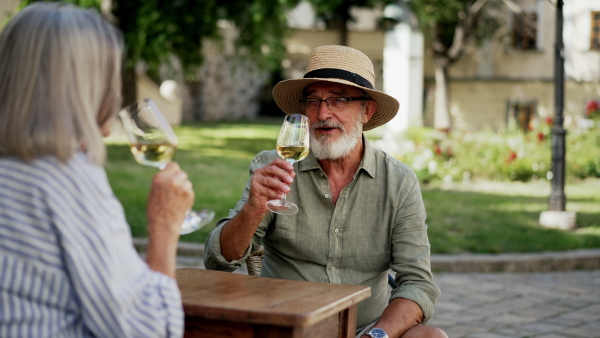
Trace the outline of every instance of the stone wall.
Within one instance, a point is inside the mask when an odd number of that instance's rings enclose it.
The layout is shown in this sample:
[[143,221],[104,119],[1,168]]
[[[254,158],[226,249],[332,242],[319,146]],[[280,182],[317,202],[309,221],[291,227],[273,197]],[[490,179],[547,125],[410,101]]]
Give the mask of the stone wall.
[[206,42],[204,48],[204,61],[198,72],[198,81],[188,81],[180,93],[183,100],[183,114],[185,120],[202,120],[207,121],[224,120],[255,119],[259,113],[260,105],[259,97],[264,87],[269,75],[268,71],[260,69],[251,59],[228,52],[220,44],[213,42]]

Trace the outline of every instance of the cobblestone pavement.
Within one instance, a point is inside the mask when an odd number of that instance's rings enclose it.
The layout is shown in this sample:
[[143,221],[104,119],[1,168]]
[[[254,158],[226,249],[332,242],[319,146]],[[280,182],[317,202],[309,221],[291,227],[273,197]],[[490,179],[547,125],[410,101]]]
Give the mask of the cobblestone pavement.
[[443,291],[435,307],[435,313],[429,324],[442,328],[452,338],[476,338],[526,337],[563,338],[567,337],[584,338],[600,337],[600,270],[583,271],[520,273],[434,273],[434,282]]
[[[429,324],[444,329],[450,338],[498,338],[502,337],[585,338],[600,338],[600,270],[584,271],[515,273],[498,272],[492,273],[466,273],[444,272],[434,273],[434,281],[443,292],[436,303],[434,316]],[[197,257],[180,257],[178,261],[180,267],[191,267],[204,268],[201,259]],[[247,273],[243,266],[237,273]]]

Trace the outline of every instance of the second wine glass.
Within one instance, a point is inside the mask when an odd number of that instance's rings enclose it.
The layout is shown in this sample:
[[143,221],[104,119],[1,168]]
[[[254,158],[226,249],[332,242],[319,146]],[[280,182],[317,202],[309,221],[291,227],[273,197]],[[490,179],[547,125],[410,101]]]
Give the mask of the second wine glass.
[[[291,114],[286,116],[278,137],[276,147],[278,155],[287,161],[288,163],[293,164],[297,161],[303,160],[309,154],[309,121],[306,116],[299,114]],[[291,215],[298,212],[298,206],[287,200],[287,194],[283,194],[280,199],[267,201],[267,208],[272,212],[285,215]]]
[[[143,165],[155,167],[161,170],[171,161],[178,143],[177,136],[156,105],[151,99],[143,99],[125,107],[119,112],[119,116],[130,143],[130,149],[136,161]],[[189,210],[186,214],[184,222],[181,226],[180,235],[188,234],[197,230],[211,221],[215,215],[214,211],[205,209],[198,211]]]

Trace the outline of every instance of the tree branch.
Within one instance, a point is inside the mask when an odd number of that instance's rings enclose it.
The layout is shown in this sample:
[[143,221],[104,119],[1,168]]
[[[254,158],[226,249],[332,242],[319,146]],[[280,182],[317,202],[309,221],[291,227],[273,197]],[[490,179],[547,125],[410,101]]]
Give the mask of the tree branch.
[[[467,9],[467,13],[461,21],[460,19],[456,28],[453,39],[452,44],[448,50],[448,56],[451,62],[455,61],[462,54],[464,47],[471,37],[474,23],[474,19],[488,1],[489,0],[477,0]],[[505,0],[510,1],[512,0]]]
[[520,13],[523,11],[522,7],[518,4],[511,0],[503,0],[503,1],[508,8],[513,12],[516,13]]

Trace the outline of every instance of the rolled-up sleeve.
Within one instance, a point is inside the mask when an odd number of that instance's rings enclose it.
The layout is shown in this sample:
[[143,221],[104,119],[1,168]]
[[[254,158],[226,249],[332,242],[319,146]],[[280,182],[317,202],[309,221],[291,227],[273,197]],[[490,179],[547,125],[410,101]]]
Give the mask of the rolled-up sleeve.
[[252,246],[250,244],[243,256],[237,260],[228,261],[221,255],[220,236],[222,228],[226,222],[224,222],[215,228],[209,235],[206,242],[203,259],[204,259],[204,264],[207,269],[232,272],[241,267],[243,262],[250,256]]
[[439,289],[433,284],[430,266],[430,247],[427,234],[426,213],[421,193],[417,179],[413,177],[405,182],[407,186],[405,198],[399,200],[402,205],[397,208],[396,222],[392,232],[392,249],[393,261],[390,268],[396,273],[395,279],[398,287],[392,291],[390,300],[397,298],[405,298],[413,301],[421,307],[424,317],[423,324],[427,322],[433,315],[435,302],[440,293]]
[[216,226],[207,237],[203,258],[204,264],[207,269],[226,271],[233,271],[241,267],[243,262],[249,257],[251,253],[257,251],[260,246],[262,237],[264,237],[267,228],[273,217],[274,216],[270,213],[263,219],[258,227],[252,240],[242,257],[238,260],[228,261],[222,256],[221,252],[220,237],[223,227],[240,211],[247,201],[250,193],[251,179],[255,171],[273,161],[278,155],[271,151],[261,151],[253,160],[250,165],[249,172],[249,178],[247,182],[241,198],[237,203],[234,209],[231,209],[228,216],[219,220]]

